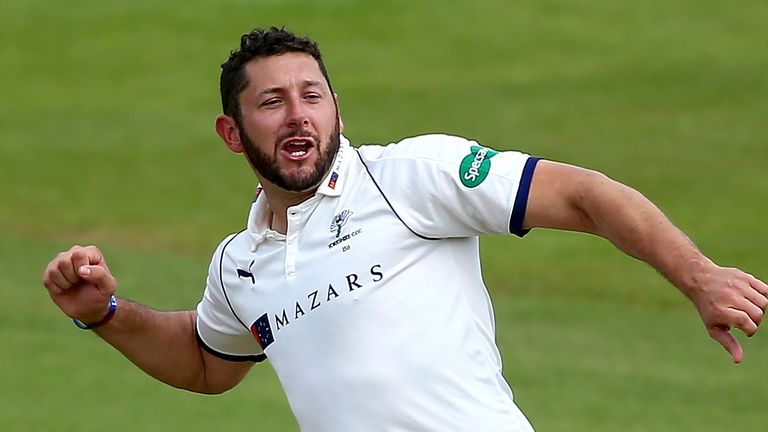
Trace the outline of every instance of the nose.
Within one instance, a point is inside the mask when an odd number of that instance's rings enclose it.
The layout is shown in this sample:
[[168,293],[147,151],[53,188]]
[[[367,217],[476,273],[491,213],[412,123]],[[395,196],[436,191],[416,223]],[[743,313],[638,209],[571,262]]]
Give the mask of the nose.
[[288,104],[287,121],[288,127],[293,128],[306,128],[309,124],[309,120],[305,109],[300,102],[293,102]]

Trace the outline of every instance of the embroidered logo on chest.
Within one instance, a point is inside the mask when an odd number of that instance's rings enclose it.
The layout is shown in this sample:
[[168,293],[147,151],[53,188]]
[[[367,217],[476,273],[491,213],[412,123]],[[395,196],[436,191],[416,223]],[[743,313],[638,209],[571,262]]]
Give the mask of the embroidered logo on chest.
[[339,238],[341,233],[342,227],[347,224],[353,214],[351,210],[346,209],[339,213],[340,214],[335,215],[330,225],[330,229],[331,233],[334,233],[336,238]]
[[[342,236],[342,230],[344,226],[348,224],[353,214],[352,210],[346,209],[333,217],[329,228],[332,235],[332,241],[328,244],[328,248],[331,249],[345,242],[358,235],[362,232],[362,228],[359,228]],[[350,250],[351,246],[348,244],[341,248],[343,252]]]

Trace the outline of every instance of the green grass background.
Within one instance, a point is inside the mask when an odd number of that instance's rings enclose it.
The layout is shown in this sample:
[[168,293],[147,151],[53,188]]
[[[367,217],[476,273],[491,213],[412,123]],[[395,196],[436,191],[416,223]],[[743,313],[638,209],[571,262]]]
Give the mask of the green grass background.
[[[544,157],[596,168],[645,192],[717,262],[741,266],[766,279],[768,192],[768,3],[763,1],[649,0],[644,2],[582,1],[241,1],[82,1],[6,0],[0,3],[0,351],[0,430],[10,431],[298,430],[269,364],[258,365],[239,387],[219,397],[193,395],[152,381],[94,335],[77,330],[51,303],[39,280],[46,263],[59,251],[76,243],[102,246],[119,281],[119,294],[164,310],[193,308],[202,292],[209,254],[223,236],[242,227],[255,181],[245,163],[222,146],[211,127],[218,112],[218,67],[244,31],[279,23],[319,40],[340,101],[347,134],[355,143],[388,142],[410,135],[440,131],[471,137],[499,149],[520,149]],[[762,333],[745,342],[746,360],[736,367],[716,343],[709,340],[691,305],[651,269],[620,254],[599,238],[540,230],[523,239],[489,238],[483,241],[484,271],[496,306],[498,340],[516,400],[540,431],[682,431],[763,430],[768,419],[768,339]]]

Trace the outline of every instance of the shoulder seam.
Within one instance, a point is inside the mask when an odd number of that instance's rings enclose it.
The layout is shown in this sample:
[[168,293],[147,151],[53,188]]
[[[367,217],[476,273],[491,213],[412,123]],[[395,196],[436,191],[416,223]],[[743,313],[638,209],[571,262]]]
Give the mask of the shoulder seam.
[[373,183],[378,191],[381,195],[389,207],[397,218],[409,231],[421,239],[434,241],[441,239],[429,237],[418,233],[409,226],[402,218],[398,213],[381,188],[370,171],[367,165],[360,154],[360,152],[355,149],[361,163],[365,169],[366,173]]
[[225,253],[226,248],[230,245],[232,241],[245,231],[245,228],[234,235],[226,242],[222,248],[220,257],[219,262],[219,279],[224,296],[231,311],[233,315],[237,320],[245,329],[250,331],[249,327],[242,321],[235,311],[230,300],[224,285],[223,274],[223,260]]

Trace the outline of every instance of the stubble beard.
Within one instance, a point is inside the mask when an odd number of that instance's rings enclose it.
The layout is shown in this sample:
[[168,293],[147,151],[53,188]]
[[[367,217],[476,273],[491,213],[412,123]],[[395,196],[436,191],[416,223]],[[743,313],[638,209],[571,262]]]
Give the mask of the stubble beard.
[[[256,172],[265,180],[284,190],[292,192],[305,192],[318,186],[330,169],[336,154],[340,146],[339,123],[338,118],[333,130],[327,138],[325,143],[321,142],[319,136],[303,130],[297,130],[278,138],[275,143],[273,156],[268,154],[257,147],[246,133],[241,129],[241,137],[247,159]],[[285,170],[280,168],[277,163],[277,153],[281,142],[291,137],[311,137],[317,144],[315,150],[319,154],[311,171],[299,170],[293,173],[289,173]]]

